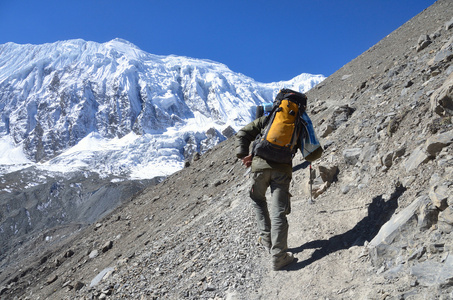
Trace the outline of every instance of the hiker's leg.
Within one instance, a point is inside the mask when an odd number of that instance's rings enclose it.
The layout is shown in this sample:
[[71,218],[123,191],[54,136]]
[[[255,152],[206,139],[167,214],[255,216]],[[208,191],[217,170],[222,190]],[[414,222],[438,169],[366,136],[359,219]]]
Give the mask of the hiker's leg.
[[271,222],[270,218],[265,194],[270,182],[270,170],[261,171],[253,173],[252,178],[252,186],[250,192],[250,197],[253,201],[253,207],[255,212],[257,225],[259,232],[260,237],[264,240],[264,242],[270,244],[271,240]]
[[288,229],[287,214],[289,213],[290,203],[290,198],[289,189],[291,178],[291,174],[281,172],[273,171],[270,185],[272,194],[272,199],[270,203],[271,217],[271,222],[272,226],[271,229],[272,247],[271,252],[275,259],[277,259],[285,254],[288,247],[287,243]]

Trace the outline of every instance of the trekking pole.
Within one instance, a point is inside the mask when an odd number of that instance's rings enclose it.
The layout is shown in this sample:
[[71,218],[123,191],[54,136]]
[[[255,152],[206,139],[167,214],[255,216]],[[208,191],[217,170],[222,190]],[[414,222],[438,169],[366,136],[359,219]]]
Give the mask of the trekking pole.
[[312,182],[313,184],[312,177],[312,166],[310,162],[309,168],[310,176],[309,178],[310,182],[309,180],[310,184],[310,203],[312,203],[313,202],[312,197]]

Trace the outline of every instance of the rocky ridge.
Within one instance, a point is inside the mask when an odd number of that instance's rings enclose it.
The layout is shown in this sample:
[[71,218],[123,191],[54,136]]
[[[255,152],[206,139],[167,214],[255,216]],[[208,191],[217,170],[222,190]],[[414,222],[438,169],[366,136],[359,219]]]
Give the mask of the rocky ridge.
[[[452,273],[453,229],[452,209],[453,151],[452,101],[453,97],[453,3],[448,0],[439,0],[307,93],[310,103],[309,112],[325,147],[324,157],[313,164],[314,173],[310,174],[307,165],[298,154],[294,161],[292,211],[289,217],[290,228],[289,245],[298,260],[285,271],[270,271],[267,253],[257,244],[255,227],[248,194],[248,173],[233,156],[233,138],[225,141],[162,182],[149,188],[96,223],[72,236],[63,244],[49,242],[46,248],[31,250],[22,262],[0,272],[0,296],[6,299],[118,299],[122,298],[143,299],[451,299],[453,295]],[[313,196],[309,191],[309,179],[313,180]]]

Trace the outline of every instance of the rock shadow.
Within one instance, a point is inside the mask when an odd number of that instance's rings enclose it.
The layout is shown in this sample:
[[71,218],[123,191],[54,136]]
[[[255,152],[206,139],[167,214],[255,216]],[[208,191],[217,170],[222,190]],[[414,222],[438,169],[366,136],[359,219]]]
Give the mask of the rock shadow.
[[380,229],[392,216],[398,206],[398,199],[407,189],[402,186],[398,186],[387,201],[384,200],[381,195],[374,198],[368,209],[368,215],[360,221],[350,230],[344,233],[332,237],[327,240],[317,240],[306,243],[296,248],[288,249],[294,253],[299,253],[306,249],[316,249],[313,253],[310,258],[291,265],[287,270],[296,270],[304,268],[312,263],[325,257],[335,252],[343,249],[347,249],[353,246],[363,246],[366,241],[370,241],[376,236]]

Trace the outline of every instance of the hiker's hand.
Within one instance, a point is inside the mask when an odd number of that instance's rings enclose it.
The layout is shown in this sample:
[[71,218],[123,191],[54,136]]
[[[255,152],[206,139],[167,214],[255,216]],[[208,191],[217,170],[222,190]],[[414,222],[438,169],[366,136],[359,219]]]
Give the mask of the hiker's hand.
[[243,158],[242,159],[242,163],[246,168],[247,166],[247,168],[251,166],[252,162],[252,155],[249,155]]

